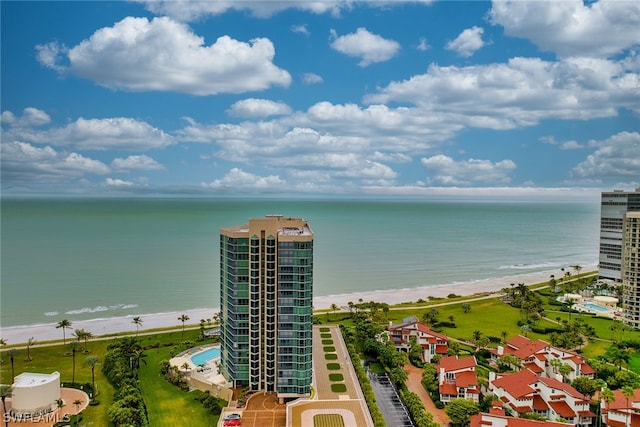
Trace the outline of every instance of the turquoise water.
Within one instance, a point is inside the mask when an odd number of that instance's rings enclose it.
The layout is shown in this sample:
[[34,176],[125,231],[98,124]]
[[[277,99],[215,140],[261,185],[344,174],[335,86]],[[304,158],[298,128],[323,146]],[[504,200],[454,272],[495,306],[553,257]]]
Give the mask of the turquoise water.
[[209,360],[220,356],[220,347],[214,347],[197,353],[191,356],[191,360],[194,365],[199,366],[205,364]]
[[605,307],[600,306],[592,303],[582,303],[582,305],[589,309],[600,312],[605,312],[609,311],[609,309]]
[[276,213],[307,218],[315,233],[314,295],[319,296],[387,289],[399,289],[464,282],[560,268],[576,264],[591,265],[598,263],[599,203],[558,202],[425,200],[421,201],[358,200],[217,200],[117,199],[85,200],[3,199],[1,207],[1,321],[3,326],[50,323],[65,319],[74,320],[167,312],[219,306],[219,228],[246,223],[249,218]]

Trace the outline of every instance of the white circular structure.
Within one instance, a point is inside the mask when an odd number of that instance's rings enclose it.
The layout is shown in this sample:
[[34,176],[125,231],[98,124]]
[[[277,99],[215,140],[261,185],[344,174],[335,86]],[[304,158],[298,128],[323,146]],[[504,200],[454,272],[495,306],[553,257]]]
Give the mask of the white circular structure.
[[57,402],[60,398],[60,375],[57,371],[50,374],[29,373],[25,372],[15,377],[12,387],[12,397],[11,414],[14,416],[40,416],[51,412],[58,408]]
[[601,305],[609,306],[613,307],[617,305],[618,301],[618,298],[607,296],[595,296],[593,300]]
[[583,299],[582,295],[578,294],[568,293],[566,294],[564,294],[564,301],[567,302],[571,301],[575,303],[576,302],[581,302]]

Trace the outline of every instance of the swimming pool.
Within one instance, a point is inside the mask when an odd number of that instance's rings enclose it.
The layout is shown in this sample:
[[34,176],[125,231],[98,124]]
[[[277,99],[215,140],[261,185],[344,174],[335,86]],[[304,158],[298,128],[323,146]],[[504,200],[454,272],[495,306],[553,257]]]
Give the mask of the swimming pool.
[[609,310],[608,308],[591,303],[586,302],[581,304],[583,305],[583,306],[591,310],[601,312],[608,312]]
[[193,364],[197,366],[205,364],[209,360],[220,356],[220,347],[212,347],[194,354],[190,358]]

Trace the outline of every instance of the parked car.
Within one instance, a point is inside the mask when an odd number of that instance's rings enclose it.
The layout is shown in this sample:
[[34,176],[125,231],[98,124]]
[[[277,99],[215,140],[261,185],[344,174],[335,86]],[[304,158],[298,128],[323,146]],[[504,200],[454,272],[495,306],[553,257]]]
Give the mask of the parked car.
[[241,419],[236,419],[233,418],[229,419],[225,419],[223,425],[226,426],[240,426],[241,424]]
[[236,419],[240,420],[241,419],[241,415],[237,413],[231,413],[233,414],[228,414],[224,416],[224,420]]

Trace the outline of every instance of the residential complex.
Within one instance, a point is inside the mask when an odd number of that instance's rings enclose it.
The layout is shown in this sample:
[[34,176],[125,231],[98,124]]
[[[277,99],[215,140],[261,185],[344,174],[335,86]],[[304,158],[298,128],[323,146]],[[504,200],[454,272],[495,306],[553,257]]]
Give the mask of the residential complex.
[[625,323],[636,328],[640,326],[640,281],[638,258],[638,242],[639,230],[638,226],[640,209],[640,187],[634,191],[628,192],[618,190],[602,193],[601,204],[599,279],[611,281],[615,284],[623,286],[623,294],[622,303]]
[[422,348],[422,357],[425,362],[431,362],[434,356],[438,355],[442,357],[447,355],[449,338],[445,335],[436,332],[432,330],[425,325],[421,324],[415,316],[404,318],[400,324],[390,324],[387,329],[390,341],[393,342],[397,349],[408,353],[411,348],[413,338]]
[[263,218],[250,219],[248,224],[220,229],[220,302],[221,374],[235,386],[246,386],[253,391],[275,392],[281,401],[310,395],[312,379],[313,244],[314,234],[308,223],[302,218],[287,218],[280,215],[269,215]]
[[565,419],[569,424],[585,427],[593,424],[596,416],[589,408],[590,400],[570,385],[556,379],[537,375],[528,368],[517,372],[508,374],[496,374],[490,371],[489,384],[489,390],[497,396],[512,413],[519,415],[530,413],[535,413],[553,421]]
[[627,212],[640,211],[640,187],[633,192],[628,192],[617,190],[610,192],[602,192],[601,201],[600,239],[599,260],[599,275],[600,279],[610,280],[618,284],[622,283],[622,248],[623,226]]
[[639,255],[640,235],[640,211],[626,213],[624,221],[622,244],[622,278],[623,294],[622,303],[625,323],[636,328],[640,327],[640,259]]

